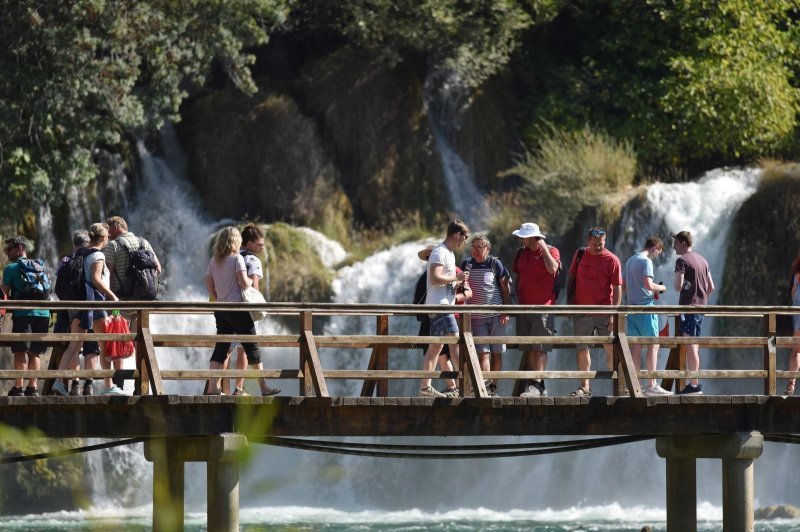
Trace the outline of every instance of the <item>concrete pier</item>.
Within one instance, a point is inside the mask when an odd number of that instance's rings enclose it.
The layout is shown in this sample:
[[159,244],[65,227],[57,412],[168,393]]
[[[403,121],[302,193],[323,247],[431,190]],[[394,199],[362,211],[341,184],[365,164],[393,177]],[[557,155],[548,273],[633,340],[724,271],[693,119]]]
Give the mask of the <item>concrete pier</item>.
[[207,501],[208,529],[216,531],[239,531],[239,469],[238,460],[248,444],[246,437],[236,432],[210,436],[161,438],[145,442],[145,458],[153,463],[153,532],[174,532],[184,530],[184,462],[207,462]]
[[695,462],[697,458],[716,458],[722,460],[723,470],[722,486],[723,494],[723,529],[727,532],[750,532],[754,530],[754,469],[753,460],[759,457],[763,450],[763,436],[756,431],[728,434],[703,434],[661,437],[655,442],[658,455],[666,459],[667,493],[667,531],[693,531],[697,529],[696,506],[696,467]]

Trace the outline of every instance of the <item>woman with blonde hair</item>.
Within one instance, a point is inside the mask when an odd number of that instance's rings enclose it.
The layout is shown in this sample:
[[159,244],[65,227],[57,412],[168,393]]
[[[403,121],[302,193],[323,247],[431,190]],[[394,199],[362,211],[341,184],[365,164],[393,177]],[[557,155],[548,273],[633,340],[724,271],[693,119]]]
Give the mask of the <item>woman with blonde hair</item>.
[[[800,251],[792,262],[791,271],[791,286],[792,306],[796,307],[800,307]],[[797,371],[800,367],[800,345],[795,344],[789,359],[788,371]],[[795,314],[792,316],[793,322],[793,337],[800,337],[800,315]],[[793,395],[795,390],[795,379],[793,378],[788,381],[785,395]]]
[[[108,243],[109,237],[108,226],[104,223],[95,223],[90,226],[88,232],[89,244],[84,256],[84,277],[87,301],[118,301],[117,296],[110,290],[110,274],[105,262],[105,257],[102,251]],[[107,312],[102,309],[93,309],[86,311],[69,310],[70,330],[74,333],[86,333],[90,327],[97,333],[104,333],[106,329]],[[82,342],[76,341],[70,343],[62,356],[62,361],[67,365],[76,358]],[[111,378],[105,378],[104,382],[105,388],[102,392],[103,395],[126,395],[122,389],[114,385]],[[104,369],[109,369],[111,365],[105,357],[106,342],[100,342],[100,362]],[[61,379],[57,379],[53,386],[53,390],[60,395],[69,395]],[[87,366],[91,369],[97,369],[96,357],[86,357]],[[114,360],[115,369],[122,369],[122,360]],[[90,391],[85,395],[91,395]]]
[[[213,255],[208,265],[205,282],[212,301],[241,303],[243,300],[241,292],[252,285],[252,281],[247,275],[245,261],[239,251],[242,241],[242,237],[238,229],[232,226],[225,228],[218,234],[213,247]],[[254,322],[247,311],[225,311],[214,311],[218,335],[235,334],[256,334]],[[210,369],[221,369],[226,361],[231,342],[217,342],[213,351],[210,362]],[[247,357],[249,368],[263,370],[259,348],[256,343],[242,342]],[[222,395],[218,379],[209,379],[207,390],[207,395]],[[279,389],[270,388],[264,378],[258,378],[262,395],[267,396],[279,393]]]

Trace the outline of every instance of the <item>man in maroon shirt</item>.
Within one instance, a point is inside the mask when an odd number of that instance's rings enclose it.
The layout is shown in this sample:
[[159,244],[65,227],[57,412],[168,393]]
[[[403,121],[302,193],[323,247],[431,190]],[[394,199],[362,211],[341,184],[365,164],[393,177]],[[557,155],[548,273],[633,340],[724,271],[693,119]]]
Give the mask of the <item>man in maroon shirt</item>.
[[[571,304],[584,305],[620,305],[622,291],[622,278],[620,261],[616,256],[605,248],[606,234],[604,229],[594,226],[589,232],[587,247],[576,251],[569,269],[569,275],[575,279],[575,300]],[[610,336],[613,329],[613,315],[604,315],[592,314],[573,317],[573,331],[575,336]],[[589,371],[591,367],[591,358],[588,344],[579,344],[577,352],[577,363],[579,371]],[[592,396],[588,379],[581,379],[581,386],[569,395],[576,396]],[[613,364],[613,352],[610,345],[604,345],[608,367],[611,369]]]
[[[680,292],[679,299],[679,305],[707,305],[709,295],[716,289],[706,259],[692,250],[693,239],[690,231],[682,231],[673,235],[673,248],[679,256],[676,261],[674,286],[675,290]],[[700,314],[681,314],[681,330],[682,336],[700,336],[704,316]],[[699,345],[689,343],[686,347],[686,369],[690,371],[698,371],[700,366]],[[702,394],[702,386],[697,379],[691,379],[690,383],[676,393],[687,395],[697,395]]]
[[[516,253],[512,266],[512,284],[517,286],[518,303],[525,305],[550,305],[554,303],[554,282],[560,263],[560,254],[557,248],[547,244],[536,223],[524,223],[512,234],[522,239],[522,248]],[[545,314],[523,314],[517,316],[517,336],[553,336],[555,331],[553,315]],[[523,346],[525,360],[528,371],[545,371],[547,361],[547,353],[550,349],[549,345],[539,343]],[[520,396],[525,397],[547,397],[544,380],[534,380]]]

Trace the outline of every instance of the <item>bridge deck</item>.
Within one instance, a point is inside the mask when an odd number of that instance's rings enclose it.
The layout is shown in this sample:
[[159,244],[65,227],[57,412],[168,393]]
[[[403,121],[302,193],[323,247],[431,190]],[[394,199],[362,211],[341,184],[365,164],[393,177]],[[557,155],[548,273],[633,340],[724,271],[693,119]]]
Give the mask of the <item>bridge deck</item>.
[[50,437],[103,437],[107,438],[209,435],[238,431],[249,436],[426,436],[557,435],[663,435],[760,431],[765,434],[800,433],[800,397],[742,395],[726,396],[684,396],[633,398],[628,397],[476,398],[441,399],[396,397],[223,397],[166,395],[123,397],[0,397],[0,422],[19,428],[33,428]]

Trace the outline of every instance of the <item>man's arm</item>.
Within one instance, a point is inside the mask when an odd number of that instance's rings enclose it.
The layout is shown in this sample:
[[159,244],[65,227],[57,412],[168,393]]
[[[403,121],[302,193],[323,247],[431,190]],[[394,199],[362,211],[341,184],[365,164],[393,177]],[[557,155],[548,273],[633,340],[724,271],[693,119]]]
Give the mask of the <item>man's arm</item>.
[[612,285],[612,305],[616,306],[620,304],[622,295],[622,289],[621,285]]
[[655,292],[662,292],[666,291],[666,287],[662,285],[658,284],[654,282],[652,277],[646,276],[644,278],[643,284],[646,289]]
[[682,289],[684,277],[684,273],[676,272],[675,274],[674,287],[675,291],[680,292]]
[[712,278],[710,271],[708,273],[708,290],[707,295],[710,295],[715,289],[715,285]]
[[539,240],[537,244],[539,248],[542,252],[542,258],[544,262],[545,267],[550,274],[555,274],[558,268],[559,264],[558,260],[553,257],[550,251],[549,247],[544,240]]
[[444,264],[430,264],[429,277],[432,285],[441,286],[464,280],[468,277],[468,272],[463,271],[451,277],[444,274]]

